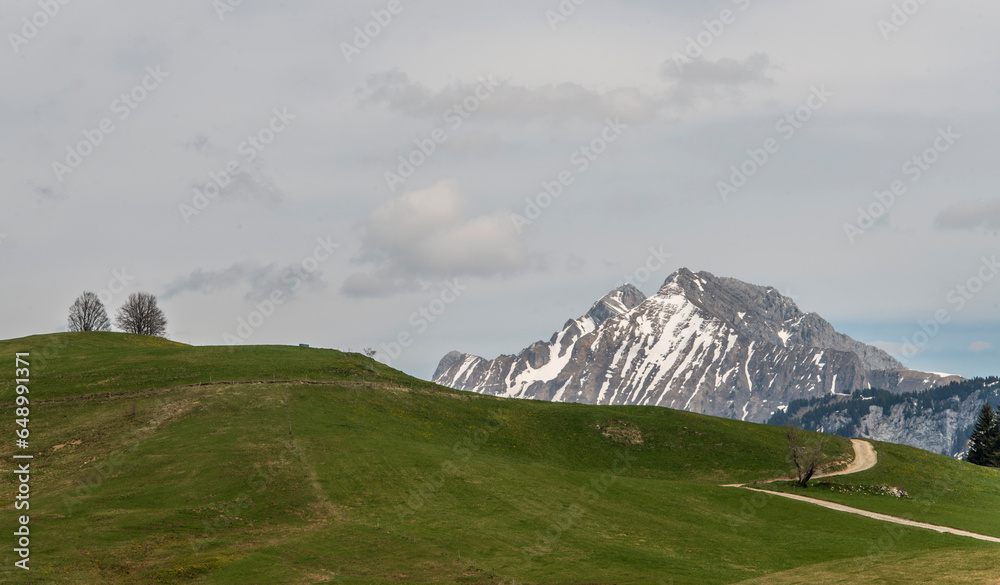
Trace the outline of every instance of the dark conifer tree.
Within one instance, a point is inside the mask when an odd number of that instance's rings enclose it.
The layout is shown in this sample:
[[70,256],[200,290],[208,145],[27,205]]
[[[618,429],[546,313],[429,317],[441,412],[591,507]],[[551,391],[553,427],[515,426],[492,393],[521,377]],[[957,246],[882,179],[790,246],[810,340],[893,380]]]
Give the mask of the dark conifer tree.
[[994,415],[994,423],[991,431],[988,435],[986,443],[987,447],[986,450],[990,455],[988,459],[988,465],[994,467],[1000,468],[1000,406],[999,404]]
[[1000,419],[992,406],[988,402],[981,409],[970,439],[970,447],[966,458],[968,462],[978,465],[995,467],[1000,466]]

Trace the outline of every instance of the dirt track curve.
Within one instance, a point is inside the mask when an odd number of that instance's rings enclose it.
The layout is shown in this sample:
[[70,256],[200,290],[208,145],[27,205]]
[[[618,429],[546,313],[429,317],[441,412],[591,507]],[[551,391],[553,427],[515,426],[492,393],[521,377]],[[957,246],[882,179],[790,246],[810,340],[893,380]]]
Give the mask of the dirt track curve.
[[850,463],[842,470],[833,472],[817,474],[812,477],[819,478],[851,474],[861,472],[873,468],[877,463],[877,453],[873,446],[870,442],[859,439],[851,439],[855,455],[854,460]]
[[[749,487],[745,484],[734,484],[722,487],[738,487],[753,491],[800,501],[842,512],[854,514],[873,519],[913,527],[920,528],[997,543],[1000,543],[1000,538],[975,533],[958,529],[909,520],[889,515],[873,512],[799,495],[758,489]],[[875,466],[877,462],[877,453],[870,442],[858,439],[851,439],[855,452],[855,458],[847,467],[839,471],[815,475],[814,478],[819,478],[851,474],[867,470]]]

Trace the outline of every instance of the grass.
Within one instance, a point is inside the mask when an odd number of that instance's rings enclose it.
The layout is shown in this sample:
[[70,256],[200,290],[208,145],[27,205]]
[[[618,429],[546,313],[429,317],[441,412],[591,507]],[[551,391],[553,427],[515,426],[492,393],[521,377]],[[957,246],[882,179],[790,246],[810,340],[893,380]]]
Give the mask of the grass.
[[55,335],[44,335],[0,342],[0,356],[31,350],[32,356],[32,372],[47,399],[76,397],[103,392],[125,392],[218,382],[263,381],[363,381],[403,385],[426,389],[434,385],[409,376],[361,355],[328,350],[285,346],[230,346],[194,347],[154,337],[114,333],[67,333]]
[[[853,475],[825,478],[812,482],[807,489],[796,488],[792,483],[778,483],[761,487],[805,495],[873,511],[944,526],[949,526],[1000,538],[1000,512],[994,503],[1000,501],[1000,469],[980,467],[910,447],[880,442],[873,442],[878,453],[878,465],[870,470]],[[877,493],[879,486],[900,487],[908,494],[909,498],[899,498]]]
[[[254,583],[584,583],[719,584],[746,581],[831,583],[848,574],[857,582],[897,582],[909,567],[925,567],[947,557],[949,567],[995,567],[996,545],[883,523],[721,485],[787,474],[782,429],[652,407],[603,407],[508,400],[454,391],[408,377],[360,355],[327,350],[282,347],[202,348],[119,334],[63,334],[0,342],[0,355],[32,351],[32,371],[32,572],[0,566],[0,581],[15,583]],[[900,483],[919,494],[926,477],[944,476],[953,490],[938,499],[955,521],[970,501],[979,507],[963,516],[987,533],[998,531],[1000,494],[986,487],[980,469],[914,450],[878,445],[882,463],[865,482]],[[0,528],[14,526],[13,477],[0,475]],[[827,454],[831,461],[847,457],[849,441],[829,437]],[[12,442],[0,441],[0,459],[10,461]],[[855,506],[866,497],[830,493]],[[14,428],[12,414],[0,427],[8,437]],[[964,582],[943,571],[938,583]],[[14,367],[0,373],[7,389]],[[0,395],[8,414],[11,393]]]
[[763,578],[744,581],[739,585],[811,585],[818,583],[833,585],[912,585],[918,583],[947,583],[953,585],[998,585],[1000,572],[1000,558],[994,549],[985,548],[974,551],[937,551],[930,553],[886,553],[879,555],[877,562],[859,563],[852,561],[836,561],[769,575]]

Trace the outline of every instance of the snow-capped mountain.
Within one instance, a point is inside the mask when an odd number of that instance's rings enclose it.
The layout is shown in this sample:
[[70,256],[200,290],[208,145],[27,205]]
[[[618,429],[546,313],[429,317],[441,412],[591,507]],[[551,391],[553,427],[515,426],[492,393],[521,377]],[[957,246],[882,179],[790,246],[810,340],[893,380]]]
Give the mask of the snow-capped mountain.
[[960,378],[909,371],[887,353],[844,336],[816,314],[801,312],[793,302],[774,289],[682,269],[670,276],[656,294],[648,298],[632,285],[621,286],[598,301],[585,316],[571,320],[547,342],[539,341],[515,355],[504,355],[492,360],[452,351],[441,360],[433,381],[457,389],[508,397],[594,404],[656,405],[762,423],[793,400],[875,387],[896,391],[915,391]]

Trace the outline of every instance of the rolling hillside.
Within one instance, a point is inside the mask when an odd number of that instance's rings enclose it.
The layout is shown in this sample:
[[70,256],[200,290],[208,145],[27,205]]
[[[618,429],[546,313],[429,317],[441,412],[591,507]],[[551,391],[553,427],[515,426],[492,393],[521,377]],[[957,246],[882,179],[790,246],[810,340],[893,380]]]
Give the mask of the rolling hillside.
[[[11,551],[0,569],[3,583],[254,583],[653,583],[906,583],[915,569],[930,583],[983,583],[1000,573],[997,545],[882,523],[719,484],[752,481],[786,474],[782,429],[654,407],[581,405],[512,400],[451,390],[409,377],[360,355],[295,347],[191,347],[156,339],[108,333],[47,335],[0,342],[10,366],[2,370],[4,419],[0,456],[7,468],[14,452],[13,378],[15,352],[31,352],[32,571],[14,569]],[[1000,536],[1000,474],[904,447],[886,446],[887,462],[861,475],[838,478],[850,486],[906,485],[909,500],[837,492],[850,503]],[[15,528],[14,475],[0,474],[0,529]],[[827,456],[836,461],[851,452],[846,438],[827,437]]]

